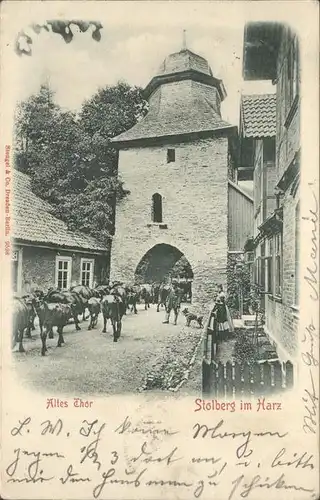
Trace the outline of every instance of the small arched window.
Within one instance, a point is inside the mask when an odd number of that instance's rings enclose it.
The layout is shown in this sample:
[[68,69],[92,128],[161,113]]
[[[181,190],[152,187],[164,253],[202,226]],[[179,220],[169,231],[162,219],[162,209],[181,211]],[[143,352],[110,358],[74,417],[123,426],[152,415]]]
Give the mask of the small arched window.
[[155,193],[152,197],[152,221],[155,223],[162,223],[162,197],[159,193]]

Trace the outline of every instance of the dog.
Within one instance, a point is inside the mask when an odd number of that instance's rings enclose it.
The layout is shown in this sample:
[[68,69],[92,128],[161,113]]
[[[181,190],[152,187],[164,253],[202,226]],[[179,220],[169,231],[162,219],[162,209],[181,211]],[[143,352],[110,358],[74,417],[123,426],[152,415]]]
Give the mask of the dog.
[[182,312],[182,313],[186,318],[186,326],[190,326],[191,321],[196,321],[198,324],[199,328],[203,328],[203,316],[197,316],[196,314],[189,312],[187,308],[185,308]]

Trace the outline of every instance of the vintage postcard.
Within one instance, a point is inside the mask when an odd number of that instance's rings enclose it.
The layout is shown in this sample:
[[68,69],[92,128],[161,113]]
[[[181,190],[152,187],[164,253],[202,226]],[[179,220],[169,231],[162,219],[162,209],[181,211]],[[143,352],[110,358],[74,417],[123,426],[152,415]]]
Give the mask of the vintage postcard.
[[1,495],[2,499],[201,500],[319,500],[319,4],[311,1],[246,2],[204,1],[2,1],[1,6],[1,113],[0,117],[1,179]]

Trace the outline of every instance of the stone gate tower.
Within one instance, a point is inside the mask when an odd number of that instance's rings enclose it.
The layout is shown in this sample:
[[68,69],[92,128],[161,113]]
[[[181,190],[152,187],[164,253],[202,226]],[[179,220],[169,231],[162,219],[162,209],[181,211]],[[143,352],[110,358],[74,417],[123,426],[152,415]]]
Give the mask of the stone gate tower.
[[[130,193],[116,208],[116,229],[111,252],[111,279],[133,282],[138,269],[146,269],[145,282],[159,279],[183,254],[189,262],[194,273],[193,290],[194,302],[206,302],[212,298],[213,283],[226,284],[226,274],[228,247],[228,173],[232,168],[233,148],[236,129],[221,119],[220,103],[227,95],[222,81],[214,77],[207,61],[186,48],[167,57],[144,91],[149,104],[148,114],[132,128],[113,139],[114,145],[119,148],[119,174]],[[140,266],[146,253],[148,257],[146,267]]]

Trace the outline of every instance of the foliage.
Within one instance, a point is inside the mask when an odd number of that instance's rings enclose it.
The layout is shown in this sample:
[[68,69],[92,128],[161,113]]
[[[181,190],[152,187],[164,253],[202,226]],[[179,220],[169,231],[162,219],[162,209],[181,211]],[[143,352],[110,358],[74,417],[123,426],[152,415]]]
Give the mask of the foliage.
[[101,40],[101,35],[100,31],[103,27],[101,23],[96,21],[91,21],[89,22],[81,20],[49,20],[42,24],[32,24],[26,29],[19,32],[16,38],[15,45],[15,51],[20,56],[25,55],[32,56],[32,51],[31,46],[33,43],[33,34],[39,35],[44,30],[61,36],[66,43],[70,43],[73,38],[73,29],[79,29],[82,33],[87,31],[90,27],[92,28],[91,33],[92,39],[98,42]]
[[84,103],[79,115],[61,109],[54,101],[54,95],[48,86],[42,85],[38,94],[32,96],[26,101],[20,104],[16,111],[15,163],[17,169],[31,176],[33,191],[52,205],[52,213],[66,222],[71,230],[80,230],[95,237],[105,245],[114,231],[115,202],[122,199],[128,194],[117,174],[118,154],[110,142],[111,138],[133,126],[146,109],[146,104],[141,95],[140,89],[124,83],[119,83],[115,86],[101,89],[90,99]]
[[258,353],[251,339],[247,333],[240,331],[237,336],[237,338],[234,347],[234,355],[235,361],[242,365],[245,363],[252,364],[258,359]]
[[240,314],[241,305],[240,302],[241,296],[243,301],[243,310],[244,314],[249,314],[249,306],[251,285],[250,270],[248,266],[242,261],[234,260],[230,258],[228,261],[227,270],[228,294],[228,305],[231,310],[238,315]]
[[180,259],[176,262],[172,269],[172,276],[185,278],[190,279],[193,277],[193,274],[191,266],[189,262],[183,254]]

